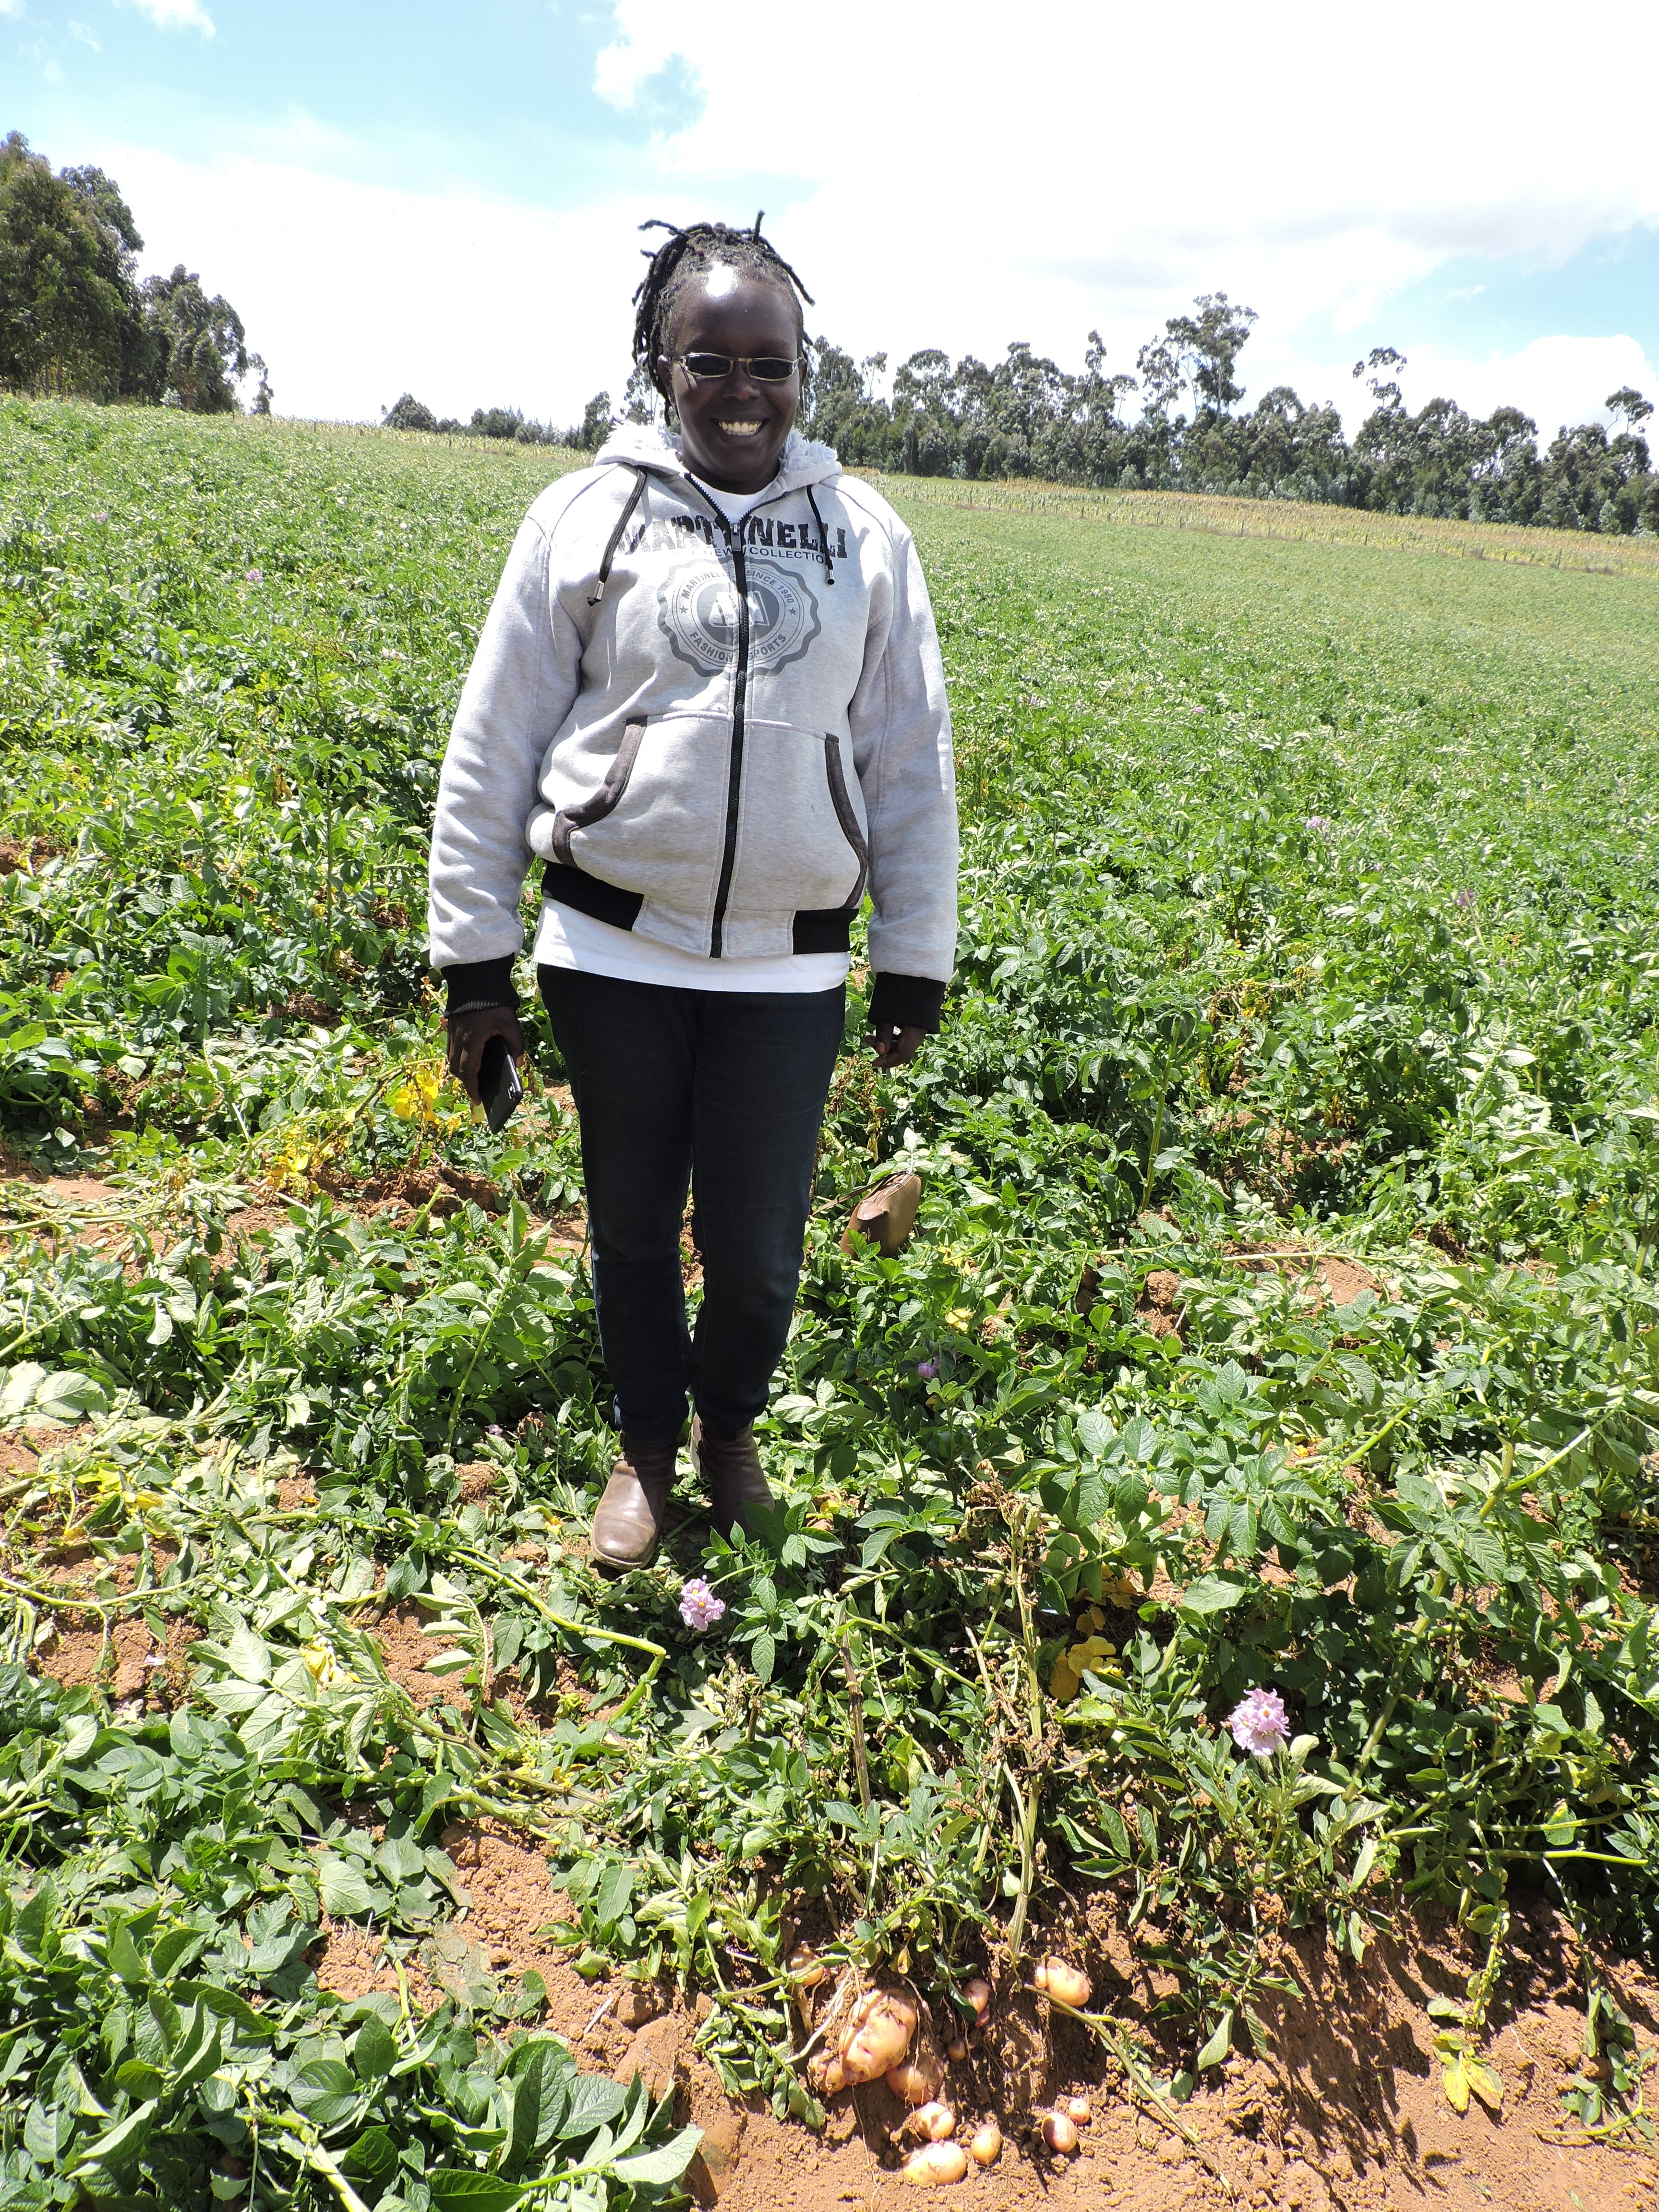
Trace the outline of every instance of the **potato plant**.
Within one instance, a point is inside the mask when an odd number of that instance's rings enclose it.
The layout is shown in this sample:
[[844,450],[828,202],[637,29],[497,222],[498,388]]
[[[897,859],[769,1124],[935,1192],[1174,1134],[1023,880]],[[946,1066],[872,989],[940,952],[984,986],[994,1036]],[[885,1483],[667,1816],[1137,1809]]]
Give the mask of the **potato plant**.
[[[8,1745],[0,2130],[14,2202],[179,2201],[174,2166],[228,2203],[659,2202],[690,2154],[636,2099],[600,2109],[520,1990],[467,1984],[436,2019],[329,1999],[306,1961],[320,1911],[377,1920],[395,1956],[466,1920],[437,1839],[448,1820],[488,1814],[540,1840],[571,1903],[570,1955],[708,1996],[701,2041],[730,2087],[819,2120],[789,2002],[795,1942],[970,2025],[981,1972],[1006,1996],[1104,1890],[1169,1994],[1132,2018],[1093,1961],[1090,2019],[1118,2061],[1175,2096],[1270,2027],[1289,1929],[1315,1929],[1349,1958],[1425,1901],[1460,1917],[1476,1971],[1442,2039],[1449,2095],[1502,2097],[1487,2045],[1514,1897],[1540,1888],[1596,1943],[1650,1954],[1659,1932],[1659,1658],[1652,1628],[1659,1413],[1653,834],[1659,658],[1651,580],[1295,540],[1188,535],[915,502],[956,702],[966,827],[958,974],[943,1036],[892,1078],[858,1057],[860,969],[824,1133],[799,1317],[764,1429],[780,1512],[738,1551],[709,1536],[692,1498],[659,1565],[618,1583],[589,1569],[580,1529],[612,1449],[580,1239],[575,1133],[545,1032],[526,1110],[493,1139],[447,1088],[420,927],[422,835],[449,714],[517,515],[566,455],[7,402],[0,410],[0,738],[7,750],[0,1104],[12,1169],[0,1281],[0,1422],[73,1432],[5,1489]],[[172,1717],[49,1685],[38,1668],[67,1614],[199,1629]],[[840,1249],[851,1203],[891,1167],[923,1176],[920,1231],[896,1258]],[[374,1625],[387,1597],[423,1608],[446,1694],[420,1707],[386,1675]],[[1644,2071],[1592,1963],[1586,2017],[1618,2063],[1565,2117],[1630,2124]],[[91,1549],[74,1608],[36,1554],[65,1538]]]

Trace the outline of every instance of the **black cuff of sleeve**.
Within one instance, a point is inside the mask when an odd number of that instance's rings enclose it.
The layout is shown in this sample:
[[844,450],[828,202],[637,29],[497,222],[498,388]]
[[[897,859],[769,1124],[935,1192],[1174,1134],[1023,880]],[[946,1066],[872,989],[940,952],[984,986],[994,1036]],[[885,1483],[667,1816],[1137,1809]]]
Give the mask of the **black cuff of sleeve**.
[[510,955],[486,961],[451,966],[441,970],[447,990],[447,1007],[450,1012],[475,1011],[503,1007],[517,1010],[520,1001],[512,982],[513,958]]
[[946,983],[933,979],[883,972],[876,973],[868,1017],[871,1026],[915,1027],[936,1035],[940,1028]]

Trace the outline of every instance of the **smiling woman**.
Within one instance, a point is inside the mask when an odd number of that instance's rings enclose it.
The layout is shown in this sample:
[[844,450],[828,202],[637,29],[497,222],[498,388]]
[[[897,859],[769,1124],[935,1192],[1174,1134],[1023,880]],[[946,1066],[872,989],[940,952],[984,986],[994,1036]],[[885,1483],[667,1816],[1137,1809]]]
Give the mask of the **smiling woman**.
[[[692,1455],[721,1534],[757,1528],[773,1506],[753,1436],[793,1315],[820,1121],[843,1030],[851,929],[871,895],[869,1041],[882,1067],[906,1062],[938,1024],[955,951],[957,825],[950,726],[933,615],[911,536],[884,501],[798,432],[804,287],[760,233],[706,223],[669,232],[636,295],[635,358],[662,396],[678,435],[623,425],[589,468],[544,492],[520,531],[464,692],[444,766],[432,843],[430,957],[447,977],[450,1069],[479,1098],[487,1054],[523,1054],[511,969],[523,943],[519,895],[532,855],[545,864],[535,950],[540,985],[580,1118],[595,1306],[623,1447],[592,1520],[594,1559],[612,1571],[650,1565],[659,1544],[690,1397]],[[680,1240],[689,1188],[703,1278],[695,1339],[687,1330]]]

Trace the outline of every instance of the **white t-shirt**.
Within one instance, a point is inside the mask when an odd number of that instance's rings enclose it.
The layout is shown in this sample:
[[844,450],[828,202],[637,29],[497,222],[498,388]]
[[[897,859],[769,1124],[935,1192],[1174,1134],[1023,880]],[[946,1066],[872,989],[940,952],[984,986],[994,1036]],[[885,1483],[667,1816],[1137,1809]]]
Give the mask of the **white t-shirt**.
[[[659,944],[605,923],[568,905],[544,899],[533,947],[537,964],[675,988],[711,991],[807,994],[832,989],[845,981],[850,966],[849,955],[842,951],[714,959]],[[737,494],[692,480],[733,526],[770,495],[769,484],[754,494]]]

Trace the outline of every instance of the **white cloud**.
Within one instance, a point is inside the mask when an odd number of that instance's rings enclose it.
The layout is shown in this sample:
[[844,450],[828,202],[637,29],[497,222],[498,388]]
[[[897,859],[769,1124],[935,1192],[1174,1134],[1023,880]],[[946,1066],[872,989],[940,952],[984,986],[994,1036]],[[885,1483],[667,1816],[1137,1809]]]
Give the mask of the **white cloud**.
[[72,38],[95,52],[102,52],[101,43],[90,26],[71,19],[67,27]]
[[575,421],[588,395],[603,387],[619,398],[625,380],[639,251],[633,203],[558,214],[481,192],[416,194],[255,155],[201,167],[142,148],[111,143],[88,153],[118,178],[144,230],[147,267],[165,270],[180,260],[233,302],[246,323],[250,344],[264,354],[282,413],[370,421],[408,388],[441,415],[468,416],[477,405],[513,404],[543,420]]
[[27,14],[26,0],[0,0],[0,18],[20,20]]
[[[683,212],[726,211],[738,173],[766,167],[800,180],[767,226],[818,295],[820,324],[861,349],[884,344],[900,355],[925,342],[982,351],[1019,336],[1074,362],[1089,327],[1099,324],[1118,362],[1195,291],[1222,288],[1262,310],[1264,335],[1333,318],[1342,340],[1367,338],[1385,301],[1446,261],[1468,254],[1560,263],[1590,241],[1659,217],[1659,174],[1639,131],[1608,129],[1593,105],[1568,102],[1506,0],[1400,0],[1383,25],[1361,0],[1281,9],[1243,24],[1228,0],[1194,0],[1181,10],[1178,57],[1168,14],[1119,0],[1045,0],[1018,19],[981,3],[943,20],[921,0],[842,0],[828,37],[822,13],[786,10],[754,42],[734,39],[724,19],[672,0],[616,0],[618,39],[599,56],[598,86],[619,103],[675,62],[707,95],[696,121],[653,144],[658,176],[682,189]],[[1454,106],[1425,92],[1425,71],[1437,87],[1468,88]],[[1259,386],[1262,344],[1245,357]]]
[[1423,347],[1413,351],[1400,380],[1407,404],[1420,406],[1436,396],[1452,396],[1472,414],[1488,414],[1499,404],[1517,404],[1537,422],[1541,441],[1546,446],[1562,427],[1591,420],[1608,421],[1603,404],[1607,396],[1628,384],[1659,399],[1659,368],[1631,336],[1597,337],[1553,336],[1539,338],[1513,354],[1481,359],[1464,358]]
[[[234,157],[194,166],[132,149],[108,152],[160,263],[182,257],[243,311],[286,410],[370,416],[407,385],[442,412],[501,401],[569,421],[594,389],[623,385],[642,216],[751,218],[757,177],[766,177],[767,228],[817,295],[809,323],[860,354],[884,348],[896,361],[923,343],[993,356],[1018,337],[1077,367],[1087,331],[1100,327],[1116,368],[1197,291],[1222,288],[1262,315],[1243,364],[1252,396],[1282,380],[1355,416],[1370,402],[1347,374],[1355,355],[1387,338],[1413,355],[1407,398],[1512,398],[1546,431],[1596,412],[1633,340],[1580,333],[1498,359],[1440,360],[1419,347],[1392,303],[1435,270],[1467,255],[1542,268],[1659,216],[1659,173],[1638,131],[1608,127],[1594,103],[1571,102],[1499,0],[1399,0],[1383,30],[1369,0],[1304,0],[1245,27],[1224,0],[1188,0],[1176,55],[1167,16],[1122,0],[1045,0],[1018,20],[971,0],[946,22],[927,0],[843,0],[834,15],[786,10],[754,41],[673,0],[615,0],[616,37],[598,56],[594,88],[635,127],[663,71],[702,93],[696,119],[630,150],[614,144],[526,164],[526,191],[574,204],[560,210],[469,190],[395,191],[377,184],[375,149],[298,115],[240,136]],[[133,0],[158,21],[201,14],[200,0]],[[1479,88],[1454,108],[1423,91],[1426,55],[1437,85]],[[431,173],[453,173],[453,149],[437,147]]]
[[117,0],[117,5],[131,5],[163,30],[194,28],[209,39],[215,35],[215,25],[199,0]]

